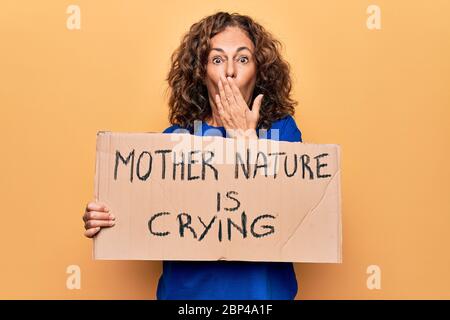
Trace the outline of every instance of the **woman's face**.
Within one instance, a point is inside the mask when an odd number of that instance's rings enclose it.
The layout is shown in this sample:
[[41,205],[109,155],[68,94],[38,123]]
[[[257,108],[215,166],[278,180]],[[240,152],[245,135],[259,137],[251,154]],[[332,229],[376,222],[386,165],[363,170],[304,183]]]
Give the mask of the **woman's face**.
[[218,81],[220,77],[224,78],[228,76],[232,77],[240,90],[243,97],[249,107],[251,107],[251,100],[256,81],[256,66],[253,55],[254,51],[254,46],[252,42],[248,37],[244,31],[237,27],[227,27],[226,29],[211,38],[211,49],[209,53],[208,58],[205,83],[208,90],[210,105],[217,110],[214,100],[215,95],[219,93]]

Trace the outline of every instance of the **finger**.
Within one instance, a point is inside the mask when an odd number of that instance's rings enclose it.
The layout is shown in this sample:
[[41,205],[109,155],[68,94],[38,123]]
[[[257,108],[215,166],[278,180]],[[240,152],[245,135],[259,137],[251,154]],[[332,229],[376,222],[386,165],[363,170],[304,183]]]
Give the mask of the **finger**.
[[93,202],[89,202],[86,207],[86,211],[103,211],[108,212],[109,210],[108,206],[105,203],[101,202],[97,201],[99,202],[91,201]]
[[228,112],[229,112],[229,105],[226,96],[224,88],[223,82],[220,78],[219,81],[219,89],[220,99],[225,113]]
[[89,238],[91,238],[97,234],[100,230],[100,227],[96,227],[98,228],[92,228],[85,231],[84,235]]
[[89,220],[114,220],[115,218],[115,216],[113,214],[106,212],[93,211],[89,211],[88,213],[87,211],[83,217],[83,219],[85,222]]
[[228,78],[233,94],[234,94],[235,99],[239,106],[244,107],[244,105],[247,110],[248,108],[246,101],[245,101],[239,88],[236,84],[233,78],[229,77]]
[[220,99],[220,96],[217,94],[215,94],[215,101],[219,115],[220,115],[224,113],[224,109]]
[[99,227],[111,227],[115,225],[115,221],[111,220],[88,220],[85,224],[85,229],[87,229]]
[[260,108],[262,104],[263,94],[259,94],[254,100],[252,107],[252,108],[251,112],[257,117],[259,116]]
[[219,115],[224,125],[224,127],[229,127],[229,122],[227,116],[225,112],[219,96],[219,95],[216,94],[215,97],[216,104],[218,109]]
[[227,77],[224,81],[224,87],[226,98],[228,102],[231,107],[235,107],[237,103],[230,85],[228,79],[231,77]]

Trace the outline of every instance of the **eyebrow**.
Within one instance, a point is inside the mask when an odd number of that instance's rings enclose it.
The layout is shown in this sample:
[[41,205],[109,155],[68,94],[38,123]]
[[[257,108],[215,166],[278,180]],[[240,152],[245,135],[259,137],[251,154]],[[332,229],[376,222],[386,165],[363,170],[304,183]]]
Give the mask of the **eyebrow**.
[[[243,50],[247,50],[251,53],[252,53],[250,49],[249,48],[245,46],[243,46],[239,47],[236,51],[236,53]],[[212,48],[211,51],[215,50],[218,51],[225,53],[225,51],[221,48]]]

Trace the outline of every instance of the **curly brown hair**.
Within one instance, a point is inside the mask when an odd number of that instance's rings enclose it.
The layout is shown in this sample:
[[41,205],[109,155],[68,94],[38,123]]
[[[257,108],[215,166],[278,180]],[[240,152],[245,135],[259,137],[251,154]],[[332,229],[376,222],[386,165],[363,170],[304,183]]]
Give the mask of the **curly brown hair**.
[[290,66],[282,57],[280,51],[282,44],[260,25],[248,16],[235,13],[217,12],[192,25],[190,29],[183,37],[180,45],[171,56],[171,68],[167,77],[170,91],[169,104],[169,120],[171,124],[177,124],[183,127],[192,127],[195,120],[206,121],[212,114],[212,110],[209,104],[207,88],[203,81],[206,75],[207,60],[210,48],[210,39],[229,26],[233,27],[237,26],[244,31],[254,44],[257,74],[255,87],[251,101],[259,94],[265,94],[260,110],[258,128],[270,128],[272,123],[288,115],[294,115],[294,109],[298,102],[291,99],[290,94],[292,85],[290,75]]

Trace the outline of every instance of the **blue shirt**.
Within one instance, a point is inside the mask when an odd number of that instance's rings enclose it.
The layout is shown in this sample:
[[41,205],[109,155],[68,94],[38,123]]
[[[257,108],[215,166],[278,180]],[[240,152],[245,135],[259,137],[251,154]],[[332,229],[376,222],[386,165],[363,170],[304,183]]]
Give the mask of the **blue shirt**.
[[[157,294],[157,299],[164,300],[200,299],[205,300],[211,299],[222,300],[241,299],[250,300],[266,299],[283,300],[291,300],[295,298],[298,288],[293,263],[289,262],[259,262],[237,261],[163,261],[163,271],[158,283]],[[283,141],[302,142],[301,133],[292,116],[289,115],[277,121],[273,122],[271,128],[265,131],[257,129],[258,137]],[[226,136],[226,132],[224,127],[209,126],[206,122],[202,121],[199,125],[186,129],[190,134],[201,135],[211,135]],[[166,129],[163,133],[172,133],[182,128],[176,124]]]

